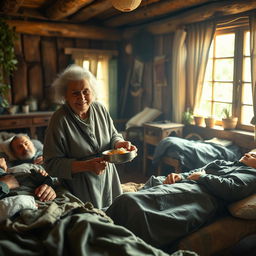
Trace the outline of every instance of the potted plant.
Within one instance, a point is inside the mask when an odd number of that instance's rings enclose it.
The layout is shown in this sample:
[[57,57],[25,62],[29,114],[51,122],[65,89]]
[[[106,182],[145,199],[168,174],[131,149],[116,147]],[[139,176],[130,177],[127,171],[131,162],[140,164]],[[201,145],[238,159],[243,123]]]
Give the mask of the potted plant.
[[17,61],[15,56],[14,49],[14,40],[17,38],[16,33],[14,29],[9,27],[9,26],[5,21],[4,19],[0,19],[0,73],[0,112],[4,110],[5,108],[9,106],[9,103],[7,99],[8,94],[10,87],[8,83],[8,78],[16,68]]
[[238,121],[238,118],[237,117],[233,117],[230,112],[230,109],[226,108],[224,108],[223,111],[224,117],[222,119],[222,125],[224,130],[235,129]]
[[188,125],[192,123],[193,119],[193,111],[191,109],[187,108],[188,109],[184,112],[183,113],[182,118],[182,122],[186,125]]

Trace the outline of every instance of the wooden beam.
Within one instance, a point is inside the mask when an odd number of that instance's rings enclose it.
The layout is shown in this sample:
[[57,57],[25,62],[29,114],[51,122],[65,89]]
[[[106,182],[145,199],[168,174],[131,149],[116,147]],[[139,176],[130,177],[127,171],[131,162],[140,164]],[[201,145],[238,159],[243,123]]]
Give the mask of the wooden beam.
[[234,0],[232,1],[226,0],[218,2],[209,4],[208,5],[193,9],[178,15],[174,15],[170,18],[161,20],[162,21],[153,22],[149,24],[141,26],[137,26],[130,29],[126,29],[123,33],[124,38],[130,38],[141,29],[145,29],[153,34],[166,34],[174,31],[178,28],[188,24],[199,22],[206,20],[214,19],[224,17],[229,15],[233,15],[249,11],[256,9],[256,0]]
[[181,0],[168,0],[164,1],[160,1],[154,4],[153,4],[139,8],[131,12],[125,13],[120,14],[122,15],[115,16],[104,22],[104,26],[105,25],[113,27],[120,26],[136,22],[137,23],[146,21],[150,19],[169,14],[171,15],[173,13],[196,6],[211,2],[217,0],[185,0],[187,1]]
[[46,16],[50,18],[51,19],[58,20],[71,15],[78,11],[80,9],[87,5],[88,5],[94,1],[92,0],[56,0],[53,5],[49,6],[46,10]]
[[0,3],[0,11],[5,13],[14,12],[12,13],[17,13],[17,12],[22,4],[23,2],[23,0],[2,0]]
[[81,10],[71,18],[71,21],[79,22],[83,21],[82,22],[86,21],[95,16],[113,7],[110,1],[108,0],[99,0],[94,3],[88,6],[88,7]]
[[106,28],[94,26],[84,25],[80,25],[61,23],[54,23],[29,21],[9,20],[6,22],[11,26],[16,28],[16,32],[20,33],[36,35],[47,36],[52,37],[56,36],[56,37],[79,38],[85,38],[98,40],[117,41],[121,40],[121,33],[116,29]]

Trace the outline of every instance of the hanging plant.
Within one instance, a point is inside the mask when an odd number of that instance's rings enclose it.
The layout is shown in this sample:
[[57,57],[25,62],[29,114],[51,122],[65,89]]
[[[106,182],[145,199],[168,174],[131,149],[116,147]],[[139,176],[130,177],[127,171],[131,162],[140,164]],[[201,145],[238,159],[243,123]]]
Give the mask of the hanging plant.
[[8,102],[7,97],[10,87],[10,86],[7,82],[7,78],[11,75],[12,75],[14,70],[16,69],[17,61],[14,51],[14,42],[17,38],[17,36],[14,28],[9,27],[9,26],[5,21],[4,19],[0,19],[0,73],[0,107],[4,108],[8,107],[9,103]]

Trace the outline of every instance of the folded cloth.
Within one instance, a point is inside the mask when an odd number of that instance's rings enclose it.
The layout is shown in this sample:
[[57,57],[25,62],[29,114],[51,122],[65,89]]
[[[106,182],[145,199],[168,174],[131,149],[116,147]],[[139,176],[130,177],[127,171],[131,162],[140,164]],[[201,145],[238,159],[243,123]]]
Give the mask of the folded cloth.
[[29,195],[18,195],[16,196],[7,197],[5,198],[0,200],[0,221],[3,221],[13,216],[20,211],[24,209],[28,209],[35,210],[37,209],[37,206],[34,197]]

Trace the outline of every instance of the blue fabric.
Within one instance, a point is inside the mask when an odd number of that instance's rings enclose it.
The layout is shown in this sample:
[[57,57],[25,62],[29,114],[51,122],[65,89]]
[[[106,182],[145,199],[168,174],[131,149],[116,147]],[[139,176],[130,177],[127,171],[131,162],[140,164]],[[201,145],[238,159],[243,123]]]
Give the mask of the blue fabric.
[[199,141],[189,140],[177,137],[167,137],[160,141],[158,145],[155,150],[153,158],[153,164],[157,164],[161,159],[161,158],[165,156],[173,158],[179,160],[181,165],[181,169],[184,171],[190,170],[201,167],[214,160],[219,159],[230,161],[235,161],[241,157],[240,151],[238,147],[234,145],[227,147],[222,146],[217,144]]

